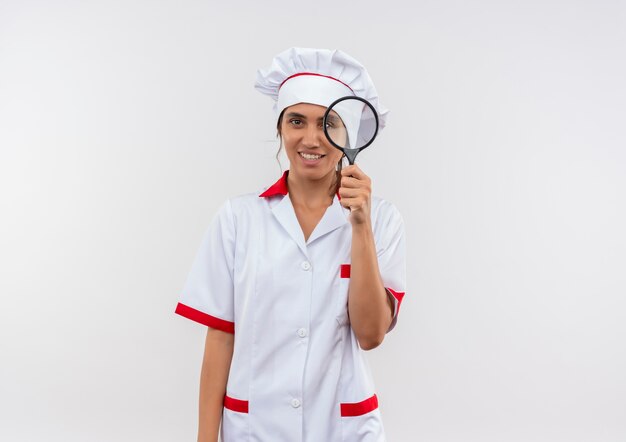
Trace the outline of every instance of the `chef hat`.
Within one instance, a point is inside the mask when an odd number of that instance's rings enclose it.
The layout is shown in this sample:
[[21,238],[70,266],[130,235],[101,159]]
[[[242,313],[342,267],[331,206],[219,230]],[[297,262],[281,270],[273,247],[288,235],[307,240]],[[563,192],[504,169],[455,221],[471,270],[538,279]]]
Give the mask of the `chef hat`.
[[274,108],[277,118],[286,107],[299,103],[308,103],[321,105],[326,107],[339,98],[350,95],[355,95],[369,101],[376,110],[379,116],[379,130],[385,127],[388,110],[379,103],[377,91],[365,67],[356,60],[344,52],[337,50],[302,48],[290,48],[275,56],[270,67],[264,70],[260,68],[257,72],[255,88],[275,101]]

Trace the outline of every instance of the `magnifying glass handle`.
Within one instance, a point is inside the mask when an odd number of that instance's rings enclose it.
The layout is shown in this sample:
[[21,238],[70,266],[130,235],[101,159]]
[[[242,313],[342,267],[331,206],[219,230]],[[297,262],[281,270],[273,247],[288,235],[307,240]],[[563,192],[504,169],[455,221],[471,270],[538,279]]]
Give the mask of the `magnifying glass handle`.
[[344,149],[344,153],[346,156],[350,165],[353,165],[355,161],[356,157],[360,150],[361,149]]

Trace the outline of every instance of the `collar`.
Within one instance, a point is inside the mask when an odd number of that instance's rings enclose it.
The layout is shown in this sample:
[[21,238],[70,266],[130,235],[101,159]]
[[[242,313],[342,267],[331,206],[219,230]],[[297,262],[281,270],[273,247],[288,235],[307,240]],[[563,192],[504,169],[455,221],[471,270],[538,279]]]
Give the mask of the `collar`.
[[[262,193],[258,196],[266,198],[278,195],[287,195],[288,193],[287,177],[290,170],[286,170],[280,178],[275,183]],[[338,192],[336,194],[339,201],[341,198]]]
[[258,197],[269,197],[277,195],[287,195],[288,193],[287,178],[289,170],[286,170],[280,178],[275,183],[262,193]]

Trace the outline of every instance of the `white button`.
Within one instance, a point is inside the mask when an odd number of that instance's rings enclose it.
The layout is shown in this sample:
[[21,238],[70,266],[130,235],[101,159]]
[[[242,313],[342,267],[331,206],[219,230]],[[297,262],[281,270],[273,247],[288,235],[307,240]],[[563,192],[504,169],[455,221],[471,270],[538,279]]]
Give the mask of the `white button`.
[[302,338],[307,336],[307,330],[304,328],[299,328],[297,332],[298,336],[300,336]]
[[292,407],[297,408],[301,405],[300,400],[293,398],[291,402]]
[[311,268],[311,264],[307,261],[303,261],[305,262],[302,262],[301,266],[303,270],[307,271]]

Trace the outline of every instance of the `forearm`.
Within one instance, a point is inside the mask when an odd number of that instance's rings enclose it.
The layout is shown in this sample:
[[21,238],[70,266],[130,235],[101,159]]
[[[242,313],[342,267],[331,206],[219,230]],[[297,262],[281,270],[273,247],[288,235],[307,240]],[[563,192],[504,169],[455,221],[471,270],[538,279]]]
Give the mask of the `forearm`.
[[234,342],[234,335],[218,330],[210,328],[207,331],[200,381],[199,406],[198,442],[217,442],[223,407],[223,403],[232,357]]
[[394,304],[387,293],[380,276],[373,232],[369,223],[353,225],[352,231],[351,266],[348,307],[351,325],[362,348],[368,350],[377,347],[382,341],[392,321]]

